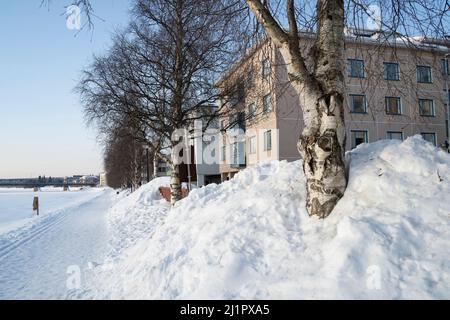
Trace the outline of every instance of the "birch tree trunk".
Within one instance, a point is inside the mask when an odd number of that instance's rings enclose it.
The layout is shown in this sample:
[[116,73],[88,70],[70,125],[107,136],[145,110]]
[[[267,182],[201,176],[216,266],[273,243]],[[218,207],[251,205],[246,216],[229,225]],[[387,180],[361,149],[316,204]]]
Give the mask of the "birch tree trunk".
[[156,151],[153,156],[153,178],[157,178],[158,176],[158,157],[156,153]]
[[180,199],[181,201],[181,191],[180,170],[180,166],[179,164],[175,164],[173,163],[171,167],[172,171],[171,172],[171,185],[170,183],[171,191],[171,205],[174,206]]
[[346,134],[344,119],[344,52],[344,5],[343,0],[317,0],[318,33],[313,52],[314,66],[314,71],[310,72],[306,66],[305,60],[300,51],[298,27],[295,19],[294,0],[287,0],[287,14],[289,25],[289,32],[282,29],[265,6],[258,0],[247,0],[248,5],[258,20],[262,24],[270,38],[279,49],[286,63],[290,80],[299,95],[304,123],[304,128],[298,143],[298,148],[303,160],[303,168],[306,179],[306,185],[307,195],[306,204],[309,215],[324,218],[328,216],[344,193],[346,186],[345,163],[344,158]]

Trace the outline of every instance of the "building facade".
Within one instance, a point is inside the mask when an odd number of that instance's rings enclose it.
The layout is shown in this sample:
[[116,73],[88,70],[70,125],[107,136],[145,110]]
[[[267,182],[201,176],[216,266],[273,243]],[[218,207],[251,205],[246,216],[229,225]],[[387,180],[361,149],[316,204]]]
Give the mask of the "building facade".
[[[345,56],[348,65],[345,74],[346,89],[345,96],[345,118],[347,133],[346,150],[350,150],[360,144],[385,139],[403,139],[416,134],[421,134],[424,139],[438,146],[447,139],[447,100],[450,94],[446,91],[448,76],[448,49],[429,44],[418,43],[413,47],[397,39],[381,39],[381,35],[374,32],[362,34],[349,34],[346,39]],[[284,160],[293,161],[301,158],[297,148],[297,142],[303,128],[301,102],[296,92],[289,82],[286,65],[280,53],[269,40],[255,48],[235,65],[219,82],[219,86],[232,92],[230,98],[223,102],[227,108],[234,110],[234,115],[220,119],[222,134],[220,145],[220,172],[223,181],[233,177],[240,169],[264,160]],[[312,35],[305,34],[301,36],[302,49],[306,58],[312,45]]]

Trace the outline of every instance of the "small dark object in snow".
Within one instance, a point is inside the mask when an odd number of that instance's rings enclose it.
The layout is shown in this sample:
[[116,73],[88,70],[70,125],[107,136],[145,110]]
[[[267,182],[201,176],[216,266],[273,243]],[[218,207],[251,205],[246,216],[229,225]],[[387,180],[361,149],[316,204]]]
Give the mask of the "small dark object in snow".
[[37,215],[39,216],[39,199],[36,195],[33,200],[33,211],[37,211]]
[[438,179],[439,177],[439,182],[442,182],[443,180],[444,179],[440,176],[439,171],[437,171]]

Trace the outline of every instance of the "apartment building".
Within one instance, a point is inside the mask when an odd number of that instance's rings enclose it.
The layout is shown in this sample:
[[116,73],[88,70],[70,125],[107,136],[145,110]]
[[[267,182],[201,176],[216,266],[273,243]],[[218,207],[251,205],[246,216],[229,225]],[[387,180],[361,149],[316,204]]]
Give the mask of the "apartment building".
[[[436,145],[442,144],[447,137],[447,101],[450,93],[445,90],[449,72],[448,63],[448,48],[417,42],[415,46],[405,45],[403,40],[386,38],[382,33],[371,31],[357,32],[349,30],[346,39],[345,55],[347,59],[345,104],[346,108],[345,117],[347,132],[346,151],[362,143],[385,139],[403,139],[416,134],[421,134],[425,140]],[[220,145],[220,171],[222,180],[228,180],[241,169],[264,160],[284,160],[293,161],[300,158],[297,148],[297,141],[303,127],[301,108],[301,102],[293,87],[289,83],[286,65],[279,51],[268,39],[251,50],[246,56],[241,59],[223,77],[217,84],[231,92],[229,99],[223,102],[229,109],[235,111],[228,117],[220,119],[222,134]],[[301,34],[302,49],[306,58],[312,45],[313,34]]]

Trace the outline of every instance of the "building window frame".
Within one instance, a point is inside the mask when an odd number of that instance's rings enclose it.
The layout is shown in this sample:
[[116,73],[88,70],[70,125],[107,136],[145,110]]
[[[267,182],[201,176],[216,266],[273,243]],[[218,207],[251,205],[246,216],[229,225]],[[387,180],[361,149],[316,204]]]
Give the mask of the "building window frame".
[[[400,70],[399,63],[397,62],[384,62],[384,79],[388,81],[400,81]],[[390,78],[389,75],[387,67],[389,66],[396,66],[395,78]]]
[[265,95],[264,95],[262,99],[263,111],[263,113],[267,113],[271,111],[271,94],[269,93]]
[[[417,81],[418,83],[431,84],[433,83],[433,79],[432,70],[431,66],[425,65],[417,65],[416,68],[417,77]],[[425,69],[426,68],[429,77],[429,81],[425,80],[424,80],[421,78],[419,70],[421,70]]]
[[[435,132],[421,132],[421,135],[423,139],[424,140],[431,143],[435,146],[437,146],[437,136]],[[429,135],[433,137],[433,142],[432,142],[427,139],[426,139],[424,135]]]
[[[419,99],[419,115],[423,117],[436,117],[436,112],[435,103],[433,99]],[[427,114],[423,113],[423,108],[422,106],[424,102],[430,102],[431,100],[431,109],[432,113],[431,114]]]
[[[386,135],[388,140],[398,140],[403,141],[404,139],[404,135],[402,131],[387,131],[387,135]],[[400,139],[393,138],[392,134],[400,134]]]
[[264,133],[264,151],[271,151],[272,149],[272,130],[266,130]]
[[[402,115],[402,101],[401,97],[393,96],[386,96],[385,99],[385,109],[386,115]],[[390,99],[396,99],[394,100],[398,101],[398,112],[396,113],[391,112],[388,106],[388,101],[390,101]]]
[[256,117],[256,103],[250,103],[248,107],[248,111],[249,119],[251,119],[255,117]]
[[263,79],[265,79],[269,77],[272,71],[271,68],[272,70],[271,62],[269,58],[264,58],[261,62],[261,74]]
[[[369,134],[368,130],[351,130],[351,140],[352,146],[351,144],[352,149],[356,148],[359,145],[364,143],[368,143],[369,139]],[[354,134],[363,133],[364,135],[364,141],[360,143],[356,144],[356,136],[354,136]]]
[[445,58],[441,59],[441,71],[442,75],[450,75],[450,69],[449,60],[448,58]]
[[[350,102],[350,113],[361,114],[367,114],[368,112],[367,98],[366,97],[364,94],[349,94]],[[354,104],[354,99],[352,99],[356,97],[363,97],[364,111],[355,111]]]
[[[347,59],[347,73],[348,77],[353,78],[365,78],[365,65],[364,60],[360,59]],[[361,67],[361,64],[358,68],[354,68],[354,63],[361,63],[362,65]]]

